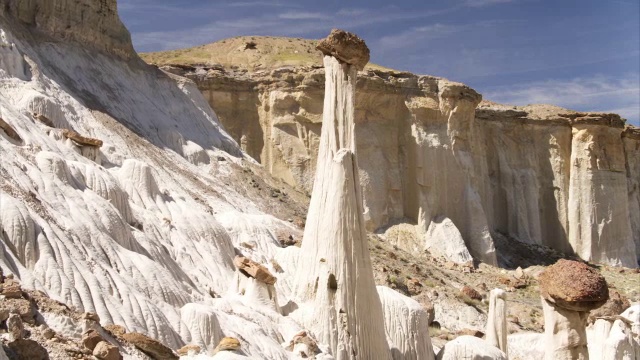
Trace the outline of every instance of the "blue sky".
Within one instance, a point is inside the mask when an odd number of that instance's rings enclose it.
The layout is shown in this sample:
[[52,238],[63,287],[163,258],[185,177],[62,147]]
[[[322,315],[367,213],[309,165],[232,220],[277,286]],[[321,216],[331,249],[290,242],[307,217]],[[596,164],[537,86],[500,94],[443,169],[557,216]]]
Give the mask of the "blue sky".
[[620,113],[632,123],[640,126],[640,0],[416,0],[396,2],[374,0],[366,1],[333,0],[317,1],[241,1],[231,2],[196,0],[118,0],[120,15],[132,34],[137,51],[159,51],[195,46],[239,35],[262,35],[322,38],[334,27],[342,28],[356,33],[365,39],[371,50],[373,63],[416,73],[440,76],[465,83],[482,93],[485,99],[511,104],[549,103],[584,111],[608,111]]

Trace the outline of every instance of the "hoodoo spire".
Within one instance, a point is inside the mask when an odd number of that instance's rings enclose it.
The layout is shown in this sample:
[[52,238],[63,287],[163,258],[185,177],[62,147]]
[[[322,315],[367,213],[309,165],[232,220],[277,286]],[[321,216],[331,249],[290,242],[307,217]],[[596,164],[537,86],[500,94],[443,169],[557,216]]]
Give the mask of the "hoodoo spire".
[[369,60],[369,51],[363,40],[345,31],[333,30],[327,38],[321,40],[317,48],[323,52],[326,75],[323,121],[315,181],[302,245],[300,267],[296,283],[299,300],[313,302],[313,311],[303,321],[321,342],[329,344],[335,359],[388,359],[390,355],[384,330],[384,323],[381,304],[375,286],[363,214],[362,194],[359,181],[354,132],[354,105],[357,70],[363,68]]

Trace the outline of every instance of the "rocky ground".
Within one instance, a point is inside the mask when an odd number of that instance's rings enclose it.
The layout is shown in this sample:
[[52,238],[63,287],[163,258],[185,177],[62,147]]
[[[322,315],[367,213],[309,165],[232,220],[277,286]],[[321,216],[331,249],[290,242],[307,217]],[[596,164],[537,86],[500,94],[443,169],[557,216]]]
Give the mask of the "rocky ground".
[[[434,346],[440,348],[448,341],[462,335],[483,336],[487,318],[489,293],[493,288],[499,288],[507,291],[508,333],[527,332],[543,333],[544,321],[537,278],[544,268],[562,258],[573,258],[549,248],[525,244],[498,234],[494,237],[499,251],[503,256],[499,260],[501,268],[480,264],[475,266],[454,264],[442,258],[435,258],[426,252],[421,255],[410,254],[393,245],[393,236],[413,236],[410,231],[397,230],[398,224],[382,233],[370,234],[370,245],[377,284],[389,286],[415,299],[434,313],[434,321],[430,330]],[[613,298],[623,304],[617,307],[606,304],[598,316],[611,315],[612,311],[620,313],[631,303],[640,302],[640,271],[636,269],[619,268],[590,264],[606,278]]]
[[[404,224],[394,226],[384,232],[368,234],[376,284],[390,287],[418,301],[429,311],[431,323],[430,332],[434,346],[438,348],[461,335],[484,336],[488,310],[488,298],[490,289],[499,288],[507,290],[508,327],[509,333],[526,332],[543,332],[544,322],[537,278],[544,268],[564,256],[550,249],[525,244],[497,235],[497,245],[510,247],[509,258],[501,258],[502,269],[480,264],[459,265],[425,253],[421,255],[410,254],[393,245],[393,236],[411,236],[410,232],[402,231]],[[117,325],[101,326],[96,314],[78,312],[72,307],[49,298],[41,292],[22,289],[19,283],[11,277],[3,278],[0,297],[0,336],[3,349],[9,359],[117,359],[121,353],[138,359],[173,359],[179,355],[196,354],[200,352],[199,346],[188,345],[176,352],[139,333],[127,333],[125,328]],[[626,309],[630,303],[640,302],[640,272],[636,269],[615,268],[593,265],[607,280],[613,300],[592,314],[602,317]],[[76,327],[76,336],[65,336],[46,326],[45,322],[66,322],[68,327]],[[269,188],[264,181],[252,181],[248,175],[250,185],[247,190],[274,191],[275,187]],[[283,246],[299,246],[299,240],[287,242],[288,234],[283,234]],[[302,226],[302,217],[296,217],[293,221]],[[513,265],[518,263],[523,265],[514,269]],[[234,340],[222,340],[223,345]]]

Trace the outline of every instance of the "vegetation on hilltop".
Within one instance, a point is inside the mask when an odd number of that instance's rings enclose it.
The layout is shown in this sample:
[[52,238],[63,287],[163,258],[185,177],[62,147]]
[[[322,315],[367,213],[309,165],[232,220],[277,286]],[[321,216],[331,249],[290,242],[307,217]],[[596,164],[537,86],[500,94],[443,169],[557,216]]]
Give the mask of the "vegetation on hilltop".
[[[160,66],[172,64],[193,65],[199,64],[210,65],[219,64],[225,67],[236,66],[240,68],[251,70],[266,69],[272,69],[284,66],[322,66],[322,53],[314,48],[318,40],[295,38],[260,36],[241,36],[218,41],[210,44],[189,48],[161,52],[141,53],[140,56],[148,63]],[[390,69],[374,64],[367,64],[368,69],[386,70]]]

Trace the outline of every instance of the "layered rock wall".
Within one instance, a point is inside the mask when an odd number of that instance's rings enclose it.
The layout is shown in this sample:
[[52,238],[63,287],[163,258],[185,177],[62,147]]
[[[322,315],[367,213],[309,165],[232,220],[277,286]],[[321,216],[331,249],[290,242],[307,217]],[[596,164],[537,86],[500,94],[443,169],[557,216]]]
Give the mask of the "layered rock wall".
[[136,57],[128,30],[123,25],[118,16],[116,0],[87,1],[83,0],[0,0],[0,14],[7,15],[17,19],[28,26],[36,28],[42,32],[63,41],[75,41],[86,47],[92,47],[98,50],[111,53],[125,59]]
[[[615,265],[636,266],[640,245],[639,135],[636,128],[623,129],[623,120],[612,114],[579,113],[551,106],[510,107],[481,101],[481,96],[466,86],[438,78],[405,73],[369,70],[359,73],[355,116],[361,181],[365,204],[365,217],[369,230],[380,228],[397,219],[407,218],[418,225],[418,232],[426,239],[430,224],[444,218],[450,219],[464,239],[469,251],[475,258],[490,263],[496,262],[491,234],[499,232],[527,243],[543,245],[568,253],[574,252],[585,259]],[[322,116],[323,70],[315,67],[290,67],[252,72],[215,68],[165,67],[194,80],[231,134],[248,153],[284,181],[307,191],[312,189]]]

